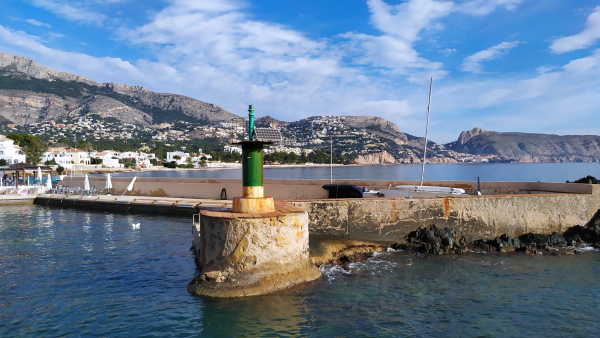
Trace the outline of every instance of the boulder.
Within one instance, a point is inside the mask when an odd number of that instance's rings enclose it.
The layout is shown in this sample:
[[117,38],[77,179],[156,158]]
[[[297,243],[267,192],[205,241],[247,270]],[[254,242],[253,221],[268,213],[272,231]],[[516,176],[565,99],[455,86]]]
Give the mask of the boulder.
[[430,226],[422,227],[408,234],[407,242],[414,245],[419,249],[419,251],[426,253],[441,254],[455,252],[461,252],[464,248],[467,242],[461,231],[453,227],[440,228],[435,225],[428,225]]
[[549,236],[548,236],[544,234],[539,234],[530,233],[519,236],[519,240],[523,243],[526,244],[547,245],[549,241]]

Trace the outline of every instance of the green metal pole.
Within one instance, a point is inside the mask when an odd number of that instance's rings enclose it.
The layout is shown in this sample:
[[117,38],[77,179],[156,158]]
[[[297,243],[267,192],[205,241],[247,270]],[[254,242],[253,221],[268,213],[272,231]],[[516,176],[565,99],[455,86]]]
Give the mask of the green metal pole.
[[254,138],[253,139],[254,125],[254,109],[252,104],[250,104],[249,107],[249,139],[251,142]]
[[248,143],[242,145],[242,153],[243,185],[245,187],[259,187],[263,186],[263,144],[258,142],[256,143]]

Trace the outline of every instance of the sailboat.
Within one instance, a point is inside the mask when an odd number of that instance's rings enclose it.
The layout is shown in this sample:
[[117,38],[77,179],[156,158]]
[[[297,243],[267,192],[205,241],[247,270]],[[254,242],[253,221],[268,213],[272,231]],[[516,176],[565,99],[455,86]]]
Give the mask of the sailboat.
[[431,77],[427,118],[425,140],[422,167],[422,172],[420,185],[417,186],[413,185],[400,185],[392,187],[391,185],[386,189],[380,189],[375,196],[394,197],[415,197],[438,196],[467,196],[464,189],[434,186],[423,186],[424,180],[424,172],[426,160],[426,155],[428,135],[428,128],[429,122],[432,91],[433,77]]

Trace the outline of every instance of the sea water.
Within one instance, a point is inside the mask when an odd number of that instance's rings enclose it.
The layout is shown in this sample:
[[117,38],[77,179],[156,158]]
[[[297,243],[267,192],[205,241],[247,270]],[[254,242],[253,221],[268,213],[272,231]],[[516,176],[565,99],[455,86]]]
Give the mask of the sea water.
[[[474,164],[426,164],[425,169],[425,180],[452,180],[477,181],[478,176],[484,181],[536,181],[559,182],[574,181],[582,177],[590,175],[600,178],[600,163],[496,163]],[[398,165],[370,165],[360,166],[352,165],[327,167],[329,166],[312,166],[268,168],[264,168],[264,178],[325,179],[341,180],[354,179],[409,180],[421,180],[422,165],[416,164],[400,164]],[[113,176],[138,177],[206,178],[241,178],[241,169],[215,169],[189,170],[172,170],[150,171],[138,173],[118,173]]]
[[401,251],[384,252],[362,262],[350,264],[349,271],[338,267],[322,267],[323,275],[319,280],[275,294],[237,299],[205,299],[188,294],[186,285],[198,273],[191,252],[191,219],[186,216],[110,213],[29,205],[25,206],[0,206],[0,337],[57,336],[234,337],[277,336],[364,337],[383,336],[406,337],[598,337],[600,331],[600,252],[590,249],[582,254],[564,256],[481,253],[472,252],[460,255],[431,256]]

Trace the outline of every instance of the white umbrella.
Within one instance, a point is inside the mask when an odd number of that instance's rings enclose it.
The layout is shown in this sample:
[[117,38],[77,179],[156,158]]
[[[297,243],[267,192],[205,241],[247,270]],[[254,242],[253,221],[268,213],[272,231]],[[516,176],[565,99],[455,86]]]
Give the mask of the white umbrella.
[[108,189],[109,194],[110,192],[111,187],[112,189],[112,184],[110,174],[107,174],[106,183],[105,189]]
[[42,182],[42,177],[43,179],[41,169],[39,166],[37,169],[37,178],[41,186]]
[[90,190],[90,186],[89,181],[87,173],[85,176],[84,183],[84,189],[85,191],[89,191]]
[[47,181],[46,186],[47,190],[52,190],[52,181],[51,176],[48,172],[47,177]]
[[136,180],[136,176],[135,175],[131,182],[123,193],[122,196],[123,196],[126,191],[132,191],[134,184]]

